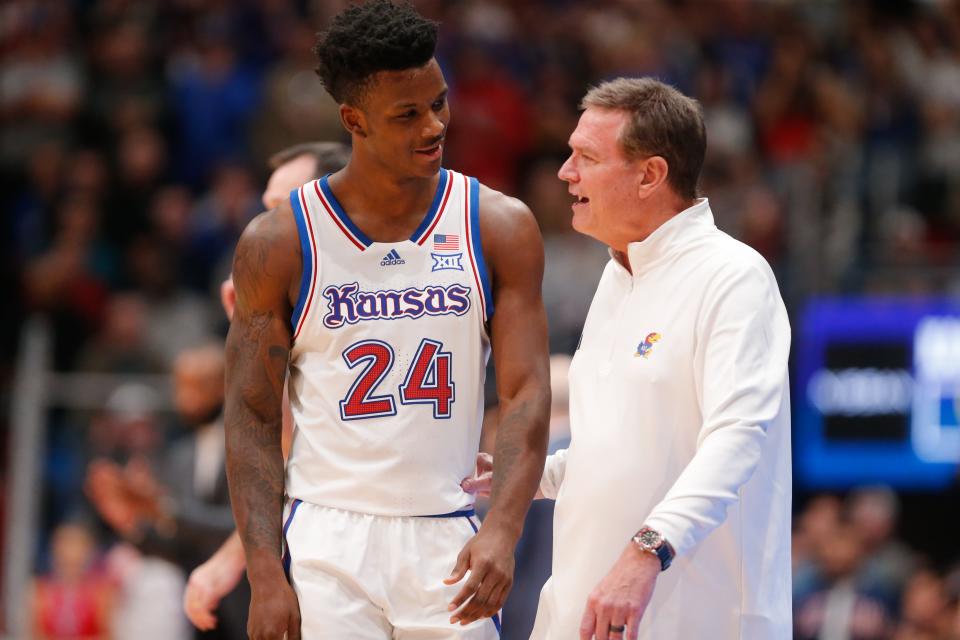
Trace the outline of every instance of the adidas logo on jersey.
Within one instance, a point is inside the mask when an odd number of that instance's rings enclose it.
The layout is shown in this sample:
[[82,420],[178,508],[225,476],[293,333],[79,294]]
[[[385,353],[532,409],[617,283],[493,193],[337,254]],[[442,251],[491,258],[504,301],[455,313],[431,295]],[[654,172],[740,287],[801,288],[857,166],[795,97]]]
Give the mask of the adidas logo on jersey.
[[398,252],[393,248],[380,262],[380,266],[385,266],[400,265],[405,264],[405,260],[402,259]]

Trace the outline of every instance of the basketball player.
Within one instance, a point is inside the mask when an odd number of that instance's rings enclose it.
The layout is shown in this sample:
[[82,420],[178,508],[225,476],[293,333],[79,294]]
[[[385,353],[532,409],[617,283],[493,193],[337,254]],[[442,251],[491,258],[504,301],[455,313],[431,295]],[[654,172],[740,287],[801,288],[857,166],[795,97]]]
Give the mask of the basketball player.
[[[206,631],[217,627],[216,610],[222,598],[234,589],[242,577],[245,567],[245,560],[241,543],[235,531],[210,558],[191,572],[183,598],[184,612],[197,629]],[[350,156],[350,149],[345,145],[334,142],[308,142],[286,148],[272,155],[267,162],[272,171],[262,196],[263,205],[270,210],[288,199],[290,191],[309,181],[343,168]],[[236,300],[235,288],[231,277],[221,284],[221,299],[228,319],[232,318]],[[289,451],[290,432],[289,407],[284,403],[283,443],[284,455]]]
[[[526,206],[440,165],[448,120],[447,86],[434,56],[437,27],[406,6],[373,0],[340,13],[318,42],[319,76],[340,106],[341,121],[352,137],[353,153],[345,169],[295,190],[288,203],[256,218],[241,237],[234,264],[237,304],[228,339],[226,429],[228,477],[252,591],[249,632],[253,640],[289,638],[497,638],[498,612],[512,584],[514,548],[541,475],[546,445],[549,398],[546,326],[540,291],[544,252],[536,223]],[[491,347],[497,368],[500,412],[491,508],[478,532],[470,497],[459,485],[472,472],[480,434],[484,366]],[[282,388],[287,367],[295,432],[285,476],[280,446]]]

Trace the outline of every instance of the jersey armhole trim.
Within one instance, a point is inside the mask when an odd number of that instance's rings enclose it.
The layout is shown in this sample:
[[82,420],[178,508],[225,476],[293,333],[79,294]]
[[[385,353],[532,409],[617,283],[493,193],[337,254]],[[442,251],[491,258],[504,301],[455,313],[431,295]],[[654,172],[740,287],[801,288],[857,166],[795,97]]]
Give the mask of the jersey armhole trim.
[[479,278],[481,289],[481,296],[484,302],[484,320],[489,322],[494,312],[494,306],[491,287],[490,278],[486,265],[482,247],[479,218],[479,181],[475,178],[469,178],[468,185],[468,214],[467,227],[469,236],[470,250],[476,271],[475,275]]
[[291,317],[292,338],[296,338],[302,328],[303,322],[310,308],[312,300],[315,278],[316,264],[316,244],[311,221],[308,216],[306,206],[302,199],[302,188],[291,191],[290,200],[297,227],[302,257],[302,273],[298,298]]

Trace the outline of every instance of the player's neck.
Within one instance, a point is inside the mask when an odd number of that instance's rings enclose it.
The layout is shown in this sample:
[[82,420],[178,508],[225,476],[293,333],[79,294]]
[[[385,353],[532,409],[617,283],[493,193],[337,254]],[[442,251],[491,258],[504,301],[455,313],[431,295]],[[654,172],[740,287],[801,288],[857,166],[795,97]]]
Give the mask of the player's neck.
[[405,177],[390,173],[376,164],[354,157],[342,171],[331,177],[331,185],[349,214],[352,208],[358,211],[375,211],[385,217],[396,218],[423,215],[434,197],[439,179],[439,174],[427,177]]

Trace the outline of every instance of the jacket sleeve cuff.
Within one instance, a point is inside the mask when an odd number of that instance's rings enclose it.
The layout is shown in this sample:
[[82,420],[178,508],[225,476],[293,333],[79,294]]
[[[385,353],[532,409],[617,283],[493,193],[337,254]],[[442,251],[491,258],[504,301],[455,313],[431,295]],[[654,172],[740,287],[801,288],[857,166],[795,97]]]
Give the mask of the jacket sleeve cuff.
[[547,457],[540,485],[540,492],[546,498],[555,500],[559,492],[565,472],[567,449],[562,449]]

